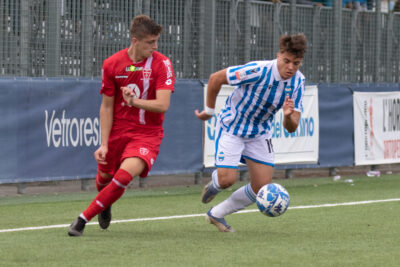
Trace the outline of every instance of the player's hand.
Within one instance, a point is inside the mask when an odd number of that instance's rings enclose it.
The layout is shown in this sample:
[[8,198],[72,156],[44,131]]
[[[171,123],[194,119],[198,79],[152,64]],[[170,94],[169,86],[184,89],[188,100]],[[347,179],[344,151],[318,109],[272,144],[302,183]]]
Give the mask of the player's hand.
[[100,164],[106,165],[107,164],[106,159],[106,155],[108,151],[108,147],[102,145],[94,152],[94,156],[97,162]]
[[283,110],[284,116],[288,116],[292,114],[294,110],[294,103],[293,99],[291,99],[288,95],[287,97],[286,95],[285,100],[283,104]]
[[206,114],[204,110],[200,112],[196,109],[194,112],[197,118],[204,121],[209,119],[213,116],[211,115]]
[[127,87],[121,87],[122,93],[122,95],[124,99],[127,103],[128,106],[131,107],[134,105],[134,99],[138,98],[137,97],[135,93],[131,88]]

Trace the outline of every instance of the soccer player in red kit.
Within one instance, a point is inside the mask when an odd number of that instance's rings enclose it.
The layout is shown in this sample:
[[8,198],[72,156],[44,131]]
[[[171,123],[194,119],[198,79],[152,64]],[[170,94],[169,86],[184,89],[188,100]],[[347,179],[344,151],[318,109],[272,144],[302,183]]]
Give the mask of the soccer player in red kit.
[[70,236],[81,236],[86,223],[98,214],[99,226],[103,229],[108,228],[111,220],[111,205],[121,197],[128,185],[135,176],[146,177],[156,159],[163,136],[163,125],[164,113],[168,110],[170,103],[170,96],[174,89],[175,78],[170,60],[156,50],[162,27],[145,15],[139,15],[133,19],[130,26],[131,42],[130,47],[120,51],[105,60],[103,64],[101,93],[103,97],[100,109],[101,145],[93,154],[98,164],[98,171],[96,179],[96,185],[99,192],[87,209],[83,211],[71,225],[68,232]]

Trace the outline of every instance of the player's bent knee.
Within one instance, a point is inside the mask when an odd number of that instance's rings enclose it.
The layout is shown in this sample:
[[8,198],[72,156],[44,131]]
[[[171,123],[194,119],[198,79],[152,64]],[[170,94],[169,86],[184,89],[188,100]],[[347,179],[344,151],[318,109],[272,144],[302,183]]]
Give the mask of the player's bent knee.
[[99,169],[97,175],[98,176],[100,176],[102,178],[108,179],[112,178],[112,175],[101,171]]
[[236,177],[235,175],[225,174],[220,175],[222,176],[218,175],[218,179],[220,187],[223,188],[227,188],[233,185],[236,181]]
[[127,186],[131,182],[133,177],[132,177],[130,173],[122,169],[119,169],[114,176],[114,179],[119,183],[124,186]]

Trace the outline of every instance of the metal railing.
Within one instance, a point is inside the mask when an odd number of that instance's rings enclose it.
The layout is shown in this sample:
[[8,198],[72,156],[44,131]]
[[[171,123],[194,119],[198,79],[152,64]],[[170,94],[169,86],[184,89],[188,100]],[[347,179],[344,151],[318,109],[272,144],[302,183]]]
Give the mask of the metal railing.
[[309,47],[301,68],[309,82],[387,82],[392,83],[400,81],[400,13],[381,13],[379,7],[375,12],[367,11],[360,12],[341,8],[341,0],[336,0],[333,8],[271,3],[264,1],[236,0],[73,0],[0,0],[0,76],[57,77],[99,77],[103,60],[114,53],[130,45],[129,27],[130,21],[137,14],[147,14],[164,26],[164,31],[159,42],[159,51],[171,58],[177,78],[206,78],[214,71],[233,65],[242,64],[248,61],[274,58],[278,49],[279,35],[286,33],[304,32],[308,38]]

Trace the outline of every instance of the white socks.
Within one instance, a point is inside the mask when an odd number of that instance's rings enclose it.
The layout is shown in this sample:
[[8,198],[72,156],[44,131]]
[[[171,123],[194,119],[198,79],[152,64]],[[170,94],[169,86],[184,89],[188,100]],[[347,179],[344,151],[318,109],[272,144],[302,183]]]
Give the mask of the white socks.
[[212,176],[212,180],[214,188],[218,191],[221,191],[220,185],[219,185],[217,173],[217,169],[213,171]]
[[[221,218],[227,215],[243,209],[252,204],[256,201],[256,195],[253,191],[251,187],[250,183],[244,186],[243,186],[234,192],[232,194],[229,198],[212,208],[211,213],[214,217]],[[213,182],[214,180],[214,171],[213,173]]]

